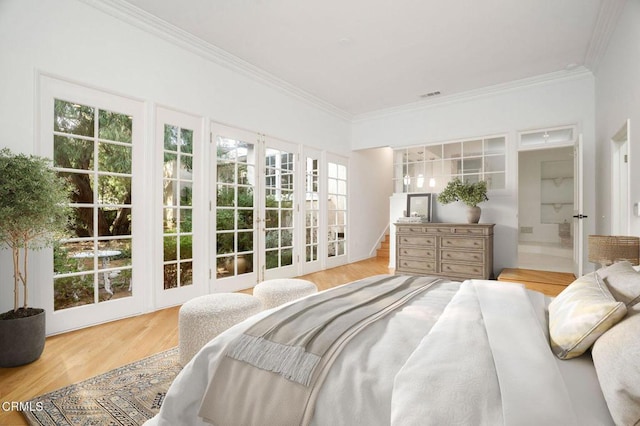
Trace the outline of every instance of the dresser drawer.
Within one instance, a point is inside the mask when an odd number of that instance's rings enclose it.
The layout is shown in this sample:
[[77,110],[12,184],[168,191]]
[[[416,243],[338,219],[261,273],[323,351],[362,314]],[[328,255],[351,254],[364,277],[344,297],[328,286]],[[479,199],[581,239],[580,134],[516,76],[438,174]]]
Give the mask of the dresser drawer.
[[413,225],[411,226],[398,226],[397,229],[397,233],[400,234],[409,234],[422,233],[426,233],[427,230],[423,227],[418,225]]
[[460,248],[481,249],[485,249],[484,244],[485,240],[481,238],[467,238],[443,237],[441,241],[441,247],[446,248]]
[[441,259],[443,262],[450,261],[460,261],[464,262],[473,263],[484,264],[484,252],[461,251],[445,250],[441,250]]
[[398,235],[397,239],[398,247],[402,247],[406,245],[411,246],[409,245],[424,247],[435,247],[435,237],[431,236],[421,235],[417,235]]
[[436,269],[435,268],[435,263],[430,261],[419,260],[411,259],[399,258],[397,262],[397,269],[402,272],[405,271],[409,272],[422,273],[434,273]]
[[489,235],[490,229],[486,228],[479,228],[461,227],[457,227],[455,228],[450,228],[450,230],[451,234],[460,235],[476,235],[480,236],[485,235]]
[[435,259],[435,249],[406,247],[402,247],[398,249],[398,254],[401,258],[404,257],[414,257],[422,259]]
[[445,263],[443,262],[441,266],[441,273],[443,274],[462,275],[466,277],[475,278],[485,278],[485,271],[483,265],[470,265],[451,263]]

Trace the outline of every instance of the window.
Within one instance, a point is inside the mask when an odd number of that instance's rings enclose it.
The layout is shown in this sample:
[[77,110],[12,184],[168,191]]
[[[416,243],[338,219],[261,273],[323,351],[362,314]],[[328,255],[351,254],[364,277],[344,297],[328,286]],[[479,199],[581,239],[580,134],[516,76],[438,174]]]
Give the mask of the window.
[[164,284],[164,289],[181,287],[193,284],[193,191],[193,130],[164,124],[163,171],[162,197],[163,201],[163,216]]
[[556,145],[573,145],[576,139],[577,130],[575,126],[566,126],[561,127],[519,132],[519,144],[521,149],[536,148],[543,146]]
[[75,189],[72,198],[72,215],[69,230],[70,237],[57,243],[54,248],[54,309],[58,310],[131,296],[132,268],[132,116],[60,99],[54,99],[54,166],[58,174],[68,179]]
[[468,182],[486,181],[489,189],[505,189],[506,139],[503,135],[441,144],[422,146],[415,146],[394,150],[394,191],[399,193],[424,192],[440,192],[450,180],[456,177]]

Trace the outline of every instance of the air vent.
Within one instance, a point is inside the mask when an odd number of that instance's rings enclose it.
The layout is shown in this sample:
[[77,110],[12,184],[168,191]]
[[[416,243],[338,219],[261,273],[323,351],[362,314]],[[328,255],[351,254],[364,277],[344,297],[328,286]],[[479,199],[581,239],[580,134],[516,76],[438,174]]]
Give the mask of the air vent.
[[427,98],[436,96],[441,94],[441,92],[439,91],[435,91],[420,95],[421,98]]

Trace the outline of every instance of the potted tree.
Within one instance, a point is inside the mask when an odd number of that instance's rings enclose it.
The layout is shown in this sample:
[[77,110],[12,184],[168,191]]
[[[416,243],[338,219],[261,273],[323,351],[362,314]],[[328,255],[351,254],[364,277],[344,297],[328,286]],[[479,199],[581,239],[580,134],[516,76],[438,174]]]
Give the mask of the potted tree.
[[13,262],[14,308],[0,315],[0,367],[12,367],[29,363],[39,358],[44,348],[45,336],[45,313],[43,309],[28,307],[28,258],[29,250],[36,250],[49,246],[66,231],[68,219],[68,205],[70,188],[65,180],[61,178],[50,168],[48,159],[32,155],[14,154],[7,148],[0,150],[0,246],[6,246],[11,250]]
[[487,185],[486,181],[479,181],[475,183],[463,182],[458,178],[449,181],[445,188],[438,196],[437,200],[442,204],[446,204],[457,201],[461,201],[468,206],[467,215],[468,223],[478,223],[481,215],[481,210],[478,204],[488,200],[487,194]]

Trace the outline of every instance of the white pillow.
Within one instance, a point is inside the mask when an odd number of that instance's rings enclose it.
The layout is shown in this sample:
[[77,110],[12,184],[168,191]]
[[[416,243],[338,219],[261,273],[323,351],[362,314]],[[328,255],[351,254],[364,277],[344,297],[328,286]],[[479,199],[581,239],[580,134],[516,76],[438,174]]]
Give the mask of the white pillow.
[[640,314],[629,316],[602,335],[595,343],[592,350],[593,361],[602,391],[613,419],[617,425],[640,425],[640,370],[639,366],[640,354]]
[[576,357],[582,354],[607,330],[623,318],[627,312],[625,304],[614,299],[607,287],[594,272],[577,279],[558,295],[549,305],[549,324],[550,342],[553,352],[561,359],[568,359]]
[[604,268],[599,269],[596,273],[604,280],[614,298],[619,301],[624,302],[629,307],[634,305],[640,301],[640,272],[636,271],[629,261],[621,261]]

